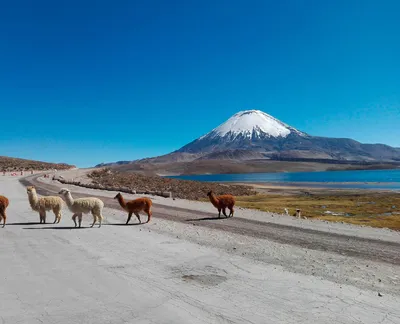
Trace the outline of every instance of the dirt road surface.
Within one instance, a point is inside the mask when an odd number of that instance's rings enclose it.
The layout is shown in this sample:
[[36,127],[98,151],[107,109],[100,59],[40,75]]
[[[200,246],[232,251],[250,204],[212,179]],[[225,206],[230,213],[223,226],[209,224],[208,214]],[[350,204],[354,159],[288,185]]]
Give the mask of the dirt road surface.
[[[92,217],[84,216],[82,229],[72,229],[71,214],[65,207],[61,224],[38,224],[39,216],[29,208],[25,187],[14,177],[0,177],[0,193],[9,197],[8,225],[0,231],[1,250],[0,255],[1,282],[0,287],[0,323],[253,323],[382,323],[400,323],[400,291],[399,284],[400,242],[396,233],[382,232],[382,239],[368,238],[369,230],[359,227],[360,235],[353,236],[327,231],[325,227],[303,228],[241,217],[239,211],[234,218],[217,220],[214,213],[158,204],[154,206],[154,218],[150,224],[137,225],[133,219],[131,225],[125,226],[126,215],[111,197],[116,193],[97,192],[106,205],[104,212],[106,220],[101,228],[88,228]],[[39,194],[54,194],[59,189],[59,185],[36,182]],[[90,194],[76,188],[72,195],[78,197]],[[47,222],[53,222],[55,216],[48,212]]]

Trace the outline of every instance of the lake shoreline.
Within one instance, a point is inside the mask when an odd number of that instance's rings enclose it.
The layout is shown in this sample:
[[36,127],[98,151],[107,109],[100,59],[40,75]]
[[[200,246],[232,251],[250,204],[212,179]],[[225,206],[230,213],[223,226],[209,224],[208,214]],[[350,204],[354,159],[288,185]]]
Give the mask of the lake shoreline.
[[400,191],[400,170],[394,169],[395,170],[339,171],[306,172],[286,173],[266,173],[234,174],[201,175],[170,177],[175,179],[217,183],[226,184],[238,184],[261,188],[270,188],[327,189],[362,190],[383,191]]
[[[312,189],[351,190],[358,191],[356,190],[369,191],[380,191],[378,192],[386,191],[391,192],[396,191],[400,191],[397,187],[399,185],[396,183],[368,182],[328,182],[324,183],[316,182],[229,182],[231,181],[223,182],[222,180],[221,184],[244,185],[250,186],[256,189],[307,189],[311,190]],[[392,184],[395,188],[391,189],[387,188]],[[382,188],[378,187],[382,184]]]

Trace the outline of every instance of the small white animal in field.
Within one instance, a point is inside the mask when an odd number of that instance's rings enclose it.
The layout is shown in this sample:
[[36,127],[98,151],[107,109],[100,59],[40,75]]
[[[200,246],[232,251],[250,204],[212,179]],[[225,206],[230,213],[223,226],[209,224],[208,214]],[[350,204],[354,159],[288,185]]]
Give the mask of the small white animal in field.
[[296,209],[296,214],[295,214],[297,217],[298,218],[304,217],[302,218],[307,219],[307,217],[303,215],[302,217],[301,213],[301,209]]

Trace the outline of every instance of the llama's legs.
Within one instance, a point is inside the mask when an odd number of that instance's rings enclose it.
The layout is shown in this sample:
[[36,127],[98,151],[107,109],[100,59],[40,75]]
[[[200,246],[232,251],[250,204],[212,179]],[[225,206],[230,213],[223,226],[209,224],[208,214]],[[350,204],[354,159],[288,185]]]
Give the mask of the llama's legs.
[[82,213],[80,213],[79,212],[78,217],[79,228],[81,228],[82,218]]
[[97,220],[97,216],[92,212],[93,218],[93,222],[91,226],[92,228],[94,226]]
[[55,217],[53,224],[55,224],[57,222],[58,216],[57,209],[55,208],[53,208],[53,212]]
[[146,223],[149,223],[151,219],[152,213],[150,210],[147,212],[148,218]]
[[73,214],[72,219],[75,225],[75,227],[77,227],[76,218],[78,215],[77,214]]
[[226,207],[225,207],[223,208],[222,209],[223,214],[226,218],[227,217],[226,212]]
[[5,210],[2,210],[0,213],[0,221],[3,220],[3,226],[2,226],[4,229],[6,222],[6,214]]
[[142,223],[140,217],[139,213],[138,212],[134,212],[134,213],[139,221],[140,225]]
[[133,213],[131,212],[129,212],[128,217],[126,222],[126,226],[128,224],[131,219]]
[[40,210],[39,213],[40,220],[40,224],[44,223],[45,225],[46,219],[46,212],[44,210]]
[[221,216],[221,208],[218,208],[218,218],[222,217]]
[[53,212],[55,216],[54,224],[55,223],[59,223],[61,219],[62,214],[61,213],[61,208],[57,206],[58,207],[53,208]]
[[100,228],[102,224],[103,217],[100,213],[98,217],[99,223],[99,228]]

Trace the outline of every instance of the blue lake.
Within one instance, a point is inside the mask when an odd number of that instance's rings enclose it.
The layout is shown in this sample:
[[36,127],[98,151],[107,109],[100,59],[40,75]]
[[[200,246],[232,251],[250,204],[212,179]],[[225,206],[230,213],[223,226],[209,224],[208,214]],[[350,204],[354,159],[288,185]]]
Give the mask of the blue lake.
[[171,178],[209,182],[238,182],[261,183],[275,183],[297,185],[311,185],[317,187],[344,188],[377,189],[381,189],[400,190],[400,168],[393,170],[374,170],[352,171],[335,171],[313,172],[274,173],[258,173],[236,174],[223,174],[201,175],[169,176]]

